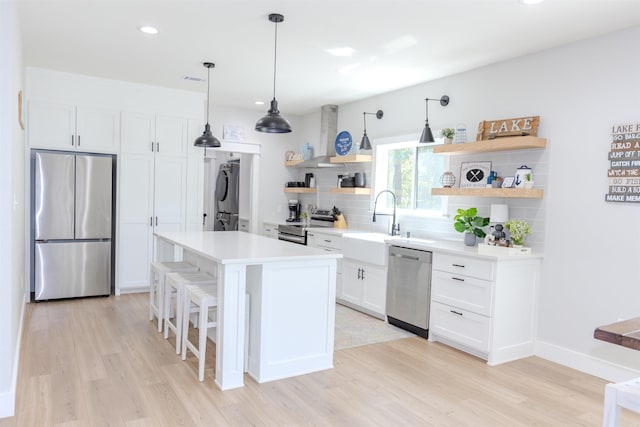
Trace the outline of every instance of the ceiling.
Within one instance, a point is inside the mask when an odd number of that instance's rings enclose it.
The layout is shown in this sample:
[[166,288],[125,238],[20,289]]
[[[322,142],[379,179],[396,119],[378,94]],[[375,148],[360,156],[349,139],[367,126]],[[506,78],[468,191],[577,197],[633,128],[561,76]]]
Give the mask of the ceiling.
[[[217,64],[211,72],[211,99],[214,104],[266,110],[268,106],[256,106],[255,101],[269,102],[273,94],[274,24],[267,20],[268,13],[282,13],[286,19],[278,27],[276,96],[283,114],[305,114],[324,104],[340,104],[401,88],[578,40],[640,24],[640,0],[547,0],[541,4],[526,6],[518,0],[192,0],[17,0],[20,24],[22,30],[25,65],[206,93],[207,70],[201,65],[205,60]],[[344,47],[355,49],[351,56],[332,56],[327,49]],[[157,35],[147,35],[137,30],[141,25],[152,25],[160,31]],[[184,80],[184,75],[205,78],[204,82]]]

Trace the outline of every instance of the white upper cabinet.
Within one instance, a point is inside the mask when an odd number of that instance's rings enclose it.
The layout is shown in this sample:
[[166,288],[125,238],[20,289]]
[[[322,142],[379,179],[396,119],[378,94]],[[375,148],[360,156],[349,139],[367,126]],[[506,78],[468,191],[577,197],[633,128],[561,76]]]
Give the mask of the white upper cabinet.
[[119,111],[105,108],[80,106],[57,102],[38,100],[31,100],[28,104],[28,139],[30,147],[59,149],[70,151],[80,151],[117,153],[119,149],[120,124]]
[[122,152],[126,153],[139,154],[153,152],[162,155],[186,157],[187,151],[187,146],[186,142],[188,127],[188,121],[183,118],[157,115],[144,113],[122,112]]

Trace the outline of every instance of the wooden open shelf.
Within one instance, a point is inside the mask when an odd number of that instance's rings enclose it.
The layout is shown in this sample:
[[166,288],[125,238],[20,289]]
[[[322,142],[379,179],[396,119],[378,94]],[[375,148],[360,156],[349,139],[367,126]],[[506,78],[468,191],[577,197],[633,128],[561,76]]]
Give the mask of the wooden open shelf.
[[359,187],[351,187],[347,188],[330,188],[329,191],[331,193],[345,194],[360,195],[367,195],[371,194],[371,188]]
[[305,193],[310,194],[317,193],[317,188],[299,187],[285,187],[284,192],[287,193]]
[[459,144],[453,144],[437,145],[433,147],[433,154],[454,155],[460,155],[487,152],[542,148],[546,148],[546,139],[532,136],[521,136],[517,137],[511,137],[499,138],[492,140],[488,140],[476,141]]
[[288,161],[285,161],[285,166],[288,167],[292,167],[298,164],[303,162],[303,160],[292,160]]
[[350,155],[331,157],[330,159],[330,163],[349,163],[368,162],[372,162],[372,155],[354,154],[356,155]]
[[528,189],[520,188],[433,188],[431,194],[437,196],[464,196],[487,197],[514,198],[543,198],[544,194],[544,190],[539,188]]

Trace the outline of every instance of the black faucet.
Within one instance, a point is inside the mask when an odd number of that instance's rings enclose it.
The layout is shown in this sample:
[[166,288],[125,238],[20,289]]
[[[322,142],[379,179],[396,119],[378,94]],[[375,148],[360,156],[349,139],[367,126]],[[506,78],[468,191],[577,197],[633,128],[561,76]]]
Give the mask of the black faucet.
[[[400,228],[399,224],[396,224],[396,197],[395,193],[390,190],[381,190],[377,195],[375,199],[374,206],[373,216],[372,221],[376,223],[376,209],[377,203],[379,196],[383,193],[390,193],[393,197],[393,208],[391,234],[392,236],[400,234]],[[380,215],[390,215],[388,214],[377,214]]]

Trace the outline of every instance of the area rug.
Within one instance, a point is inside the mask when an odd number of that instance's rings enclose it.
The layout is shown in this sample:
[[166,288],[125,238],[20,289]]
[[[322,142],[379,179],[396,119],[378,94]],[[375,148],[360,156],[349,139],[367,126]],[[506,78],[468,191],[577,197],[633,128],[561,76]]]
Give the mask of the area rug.
[[366,345],[406,338],[416,336],[411,333],[380,320],[336,303],[335,339],[334,344],[335,350],[339,350]]

